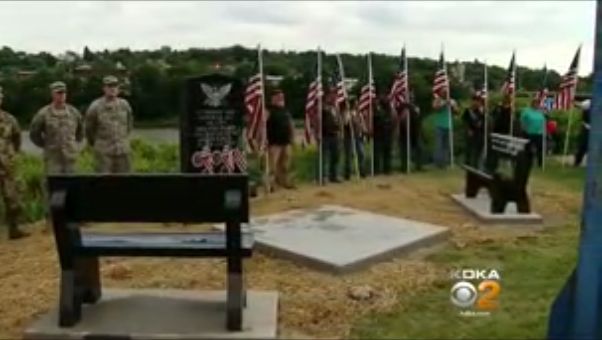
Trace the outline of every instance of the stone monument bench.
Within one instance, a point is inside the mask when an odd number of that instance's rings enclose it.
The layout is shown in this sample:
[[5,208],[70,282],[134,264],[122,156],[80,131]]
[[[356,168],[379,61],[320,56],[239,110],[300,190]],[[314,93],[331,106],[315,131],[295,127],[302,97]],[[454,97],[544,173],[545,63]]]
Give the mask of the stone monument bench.
[[[131,174],[123,175],[88,174],[84,175],[50,175],[48,181],[53,230],[61,268],[59,308],[59,327],[73,327],[81,318],[83,303],[94,304],[101,298],[101,285],[99,269],[99,257],[117,256],[122,257],[227,257],[227,269],[226,326],[228,330],[240,330],[242,326],[242,311],[246,303],[246,291],[244,287],[242,259],[252,256],[253,236],[241,232],[241,223],[249,221],[248,192],[248,177],[242,174],[218,175],[188,174]],[[138,222],[225,223],[225,232],[191,233],[103,233],[81,232],[79,224],[89,222]]]
[[[527,148],[528,140],[512,136],[492,133],[490,138],[491,144],[491,153],[488,160],[488,165],[495,164],[495,167],[487,166],[486,169],[477,169],[468,165],[462,165],[466,172],[465,198],[476,198],[480,189],[485,188],[488,192],[491,199],[490,211],[494,214],[504,214],[508,202],[516,202],[518,213],[525,213],[527,214],[531,212],[529,198],[527,194],[527,185],[530,174],[532,156]],[[512,170],[510,174],[505,174],[498,169],[499,159],[504,159],[509,160],[512,165]]]

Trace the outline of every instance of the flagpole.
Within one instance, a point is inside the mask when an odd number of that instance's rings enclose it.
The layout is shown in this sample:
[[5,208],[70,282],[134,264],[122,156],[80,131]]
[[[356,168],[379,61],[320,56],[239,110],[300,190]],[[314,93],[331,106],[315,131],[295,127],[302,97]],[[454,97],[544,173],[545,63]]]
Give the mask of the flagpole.
[[568,162],[567,158],[568,154],[569,143],[569,139],[571,131],[573,116],[573,110],[572,106],[569,110],[569,112],[567,130],[565,134],[564,148],[563,155],[563,167],[565,167]]
[[545,164],[547,152],[547,122],[545,118],[544,120],[543,125],[543,132],[542,151],[542,170],[545,170]]
[[358,179],[360,178],[359,169],[355,139],[354,129],[353,125],[353,121],[351,120],[349,102],[346,89],[344,80],[345,80],[344,70],[343,66],[342,61],[339,54],[337,54],[337,59],[339,67],[339,73],[341,77],[342,89],[344,93],[346,108],[348,114],[350,119],[349,123],[350,127],[350,132],[351,136],[350,136],[352,144],[352,150],[356,175]]
[[264,177],[266,194],[269,194],[271,190],[270,176],[269,153],[269,148],[267,145],[267,120],[265,100],[265,86],[263,68],[262,51],[260,45],[258,45],[258,61],[259,71],[261,80],[262,112],[262,145],[259,147],[264,147],[265,165]]
[[[369,76],[368,74],[369,92],[369,119],[372,120],[366,124],[374,129],[373,125],[372,127],[373,121],[373,104],[372,91],[373,81],[371,53],[368,53],[368,70]],[[373,133],[371,133],[372,137],[371,146],[371,176],[374,177],[374,151],[375,153],[374,146],[374,138]]]
[[488,114],[489,116],[488,107],[488,76],[487,63],[485,60],[484,65],[484,83],[483,88],[484,94],[484,105],[483,109],[484,117],[484,150],[483,148],[484,160],[488,159],[487,158],[488,150],[488,129],[489,119]]
[[[547,140],[548,135],[547,128],[547,122],[544,118],[544,125],[543,129],[544,133],[543,132],[544,137],[542,143],[542,170],[545,170],[545,164],[547,153],[547,149],[548,145]],[[546,93],[545,91],[547,79],[547,64],[545,64],[544,67],[544,81],[542,85],[542,87],[539,94],[539,103],[540,105],[542,101],[541,97],[545,95]],[[543,109],[541,104],[539,108],[539,109],[545,112],[545,111],[544,107]],[[544,103],[545,103],[546,98],[543,99]],[[545,114],[544,112],[544,116],[545,118]]]
[[[571,131],[571,128],[574,110],[573,104],[575,95],[577,88],[577,83],[579,78],[578,74],[579,68],[579,59],[582,46],[581,43],[578,48],[577,52],[574,58],[576,60],[575,75],[575,85],[570,89],[569,106],[569,117],[567,129],[565,138],[563,166],[564,168],[568,162],[567,156],[568,156],[569,139]],[[572,68],[572,65],[569,67]]]
[[513,80],[514,84],[513,85],[514,88],[512,92],[511,102],[510,121],[510,135],[514,137],[514,126],[515,104],[515,99],[517,88],[517,84],[518,84],[516,71],[517,69],[516,56],[516,52],[514,49],[513,54],[513,58],[514,62],[512,66]]
[[[454,142],[453,133],[454,133],[453,124],[452,113],[450,99],[450,92],[451,88],[450,83],[447,72],[447,67],[444,56],[443,58],[443,65],[445,73],[447,80],[446,103],[447,107],[449,123],[450,128],[449,133],[450,161],[450,168],[454,168],[454,147],[453,140]],[[444,48],[442,44],[442,55]]]
[[319,138],[318,136],[319,144],[319,183],[321,186],[324,184],[323,177],[323,130],[322,123],[323,125],[322,102],[322,81],[321,77],[322,73],[321,56],[321,50],[318,46],[317,53],[317,77],[318,81],[317,88],[318,101],[317,106],[319,121]]
[[410,124],[412,123],[410,118],[411,114],[410,106],[409,85],[408,86],[409,81],[409,77],[407,61],[407,52],[405,48],[405,43],[404,45],[404,62],[405,82],[406,82],[405,86],[406,90],[405,92],[406,100],[407,105],[408,103],[408,108],[406,116],[406,173],[409,174],[410,172],[411,152],[411,148],[410,144],[411,140],[410,136],[411,128]]

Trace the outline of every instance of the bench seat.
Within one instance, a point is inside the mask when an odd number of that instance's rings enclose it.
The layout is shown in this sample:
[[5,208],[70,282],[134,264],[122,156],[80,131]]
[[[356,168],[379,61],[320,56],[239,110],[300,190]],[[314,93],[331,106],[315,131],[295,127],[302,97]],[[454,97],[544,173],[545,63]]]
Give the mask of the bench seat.
[[[157,257],[166,256],[189,257],[227,257],[228,253],[226,245],[226,235],[222,233],[119,233],[112,234],[97,233],[82,233],[81,246],[74,250],[82,256],[136,256]],[[251,257],[254,240],[251,234],[243,233],[241,240],[241,257]]]

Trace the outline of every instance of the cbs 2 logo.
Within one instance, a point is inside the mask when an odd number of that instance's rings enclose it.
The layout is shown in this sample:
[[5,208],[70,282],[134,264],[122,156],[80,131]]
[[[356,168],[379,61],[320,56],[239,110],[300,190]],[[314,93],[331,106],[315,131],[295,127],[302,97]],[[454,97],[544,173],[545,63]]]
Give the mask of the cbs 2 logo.
[[485,280],[479,283],[478,287],[467,281],[462,281],[455,283],[451,290],[451,300],[454,305],[462,308],[466,308],[474,306],[480,310],[492,310],[497,308],[499,304],[498,299],[501,290],[501,286],[499,282],[495,280]]

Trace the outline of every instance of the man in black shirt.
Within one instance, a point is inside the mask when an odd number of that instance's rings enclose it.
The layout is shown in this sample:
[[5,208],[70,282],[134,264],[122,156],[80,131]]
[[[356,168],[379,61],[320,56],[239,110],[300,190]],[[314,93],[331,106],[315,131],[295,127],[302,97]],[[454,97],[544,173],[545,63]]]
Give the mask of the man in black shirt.
[[479,164],[479,160],[483,150],[484,142],[484,128],[485,124],[483,106],[483,101],[480,95],[474,93],[472,100],[471,107],[466,109],[463,114],[462,119],[466,129],[466,144],[465,148],[466,156],[465,164],[477,168]]
[[331,183],[340,183],[338,176],[339,152],[340,120],[339,115],[335,106],[335,93],[336,89],[330,89],[325,95],[322,112],[322,156],[323,154],[322,168],[324,174],[326,171],[326,160],[328,164],[328,178]]
[[582,123],[578,140],[578,146],[577,151],[575,155],[574,166],[577,167],[581,166],[584,157],[587,152],[589,135],[590,127],[590,123],[591,101],[587,100],[580,105],[582,110]]
[[390,174],[391,170],[392,141],[393,137],[393,117],[389,103],[386,97],[382,96],[378,102],[374,111],[373,118],[373,123],[374,163],[374,170],[375,174]]
[[274,179],[276,184],[284,188],[290,189],[295,187],[290,182],[289,171],[294,135],[294,127],[292,118],[285,106],[285,100],[284,93],[278,89],[274,89],[270,97],[271,101],[268,109],[267,132],[268,145],[269,149],[270,173],[271,177],[270,182]]
[[411,158],[409,162],[413,162],[418,171],[422,170],[422,151],[420,143],[421,141],[421,121],[420,108],[414,104],[413,92],[410,96],[410,103],[403,103],[394,109],[397,114],[398,125],[398,138],[399,152],[401,163],[401,168],[402,172],[405,172],[407,168],[407,150],[408,132],[407,119],[409,114],[409,128],[410,154]]
[[[503,95],[502,103],[497,105],[491,113],[491,123],[489,127],[489,131],[500,134],[509,135],[511,131],[510,131],[512,111],[512,97],[509,95]],[[486,168],[490,171],[497,169],[498,164],[498,160],[493,153],[491,148],[493,143],[489,142],[488,146],[486,164]],[[513,135],[520,134],[520,119],[514,119],[514,124]]]

